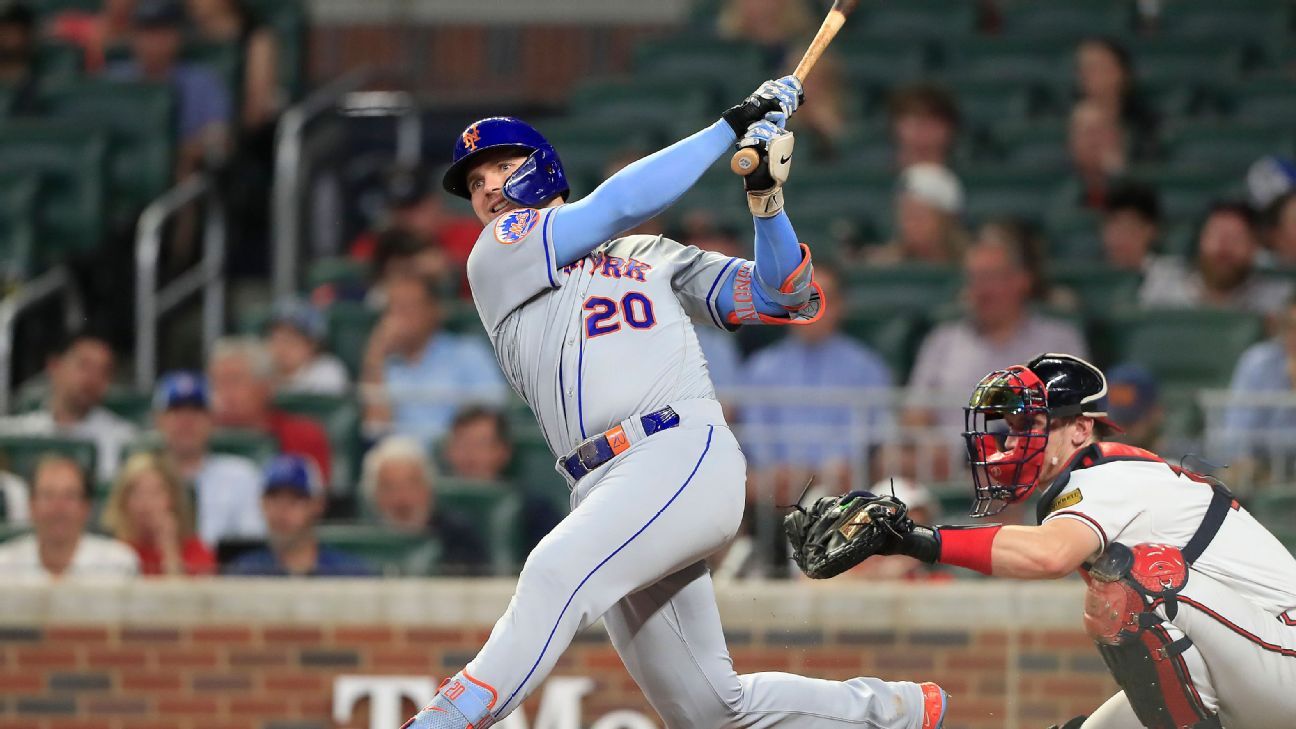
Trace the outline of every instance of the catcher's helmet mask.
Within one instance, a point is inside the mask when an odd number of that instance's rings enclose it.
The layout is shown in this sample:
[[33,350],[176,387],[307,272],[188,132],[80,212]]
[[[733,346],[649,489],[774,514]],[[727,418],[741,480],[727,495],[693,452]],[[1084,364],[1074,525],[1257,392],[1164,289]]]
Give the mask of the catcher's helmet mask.
[[1107,385],[1104,375],[1098,368],[1082,359],[1067,354],[1042,354],[1025,365],[1017,365],[990,373],[978,383],[965,410],[965,439],[973,478],[974,502],[971,517],[982,517],[997,514],[1009,505],[1027,499],[1038,486],[1049,435],[1055,423],[1076,416],[1089,417],[1113,430],[1120,429],[1108,419],[1105,409]]

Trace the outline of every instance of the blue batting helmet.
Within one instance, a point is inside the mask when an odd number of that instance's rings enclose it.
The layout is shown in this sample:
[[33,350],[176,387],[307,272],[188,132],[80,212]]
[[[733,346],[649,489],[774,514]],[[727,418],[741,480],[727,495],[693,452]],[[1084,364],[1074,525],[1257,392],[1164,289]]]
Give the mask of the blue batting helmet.
[[528,159],[509,176],[503,187],[503,195],[514,203],[530,207],[538,206],[560,195],[565,199],[569,191],[569,185],[555,149],[535,128],[513,117],[489,117],[473,123],[455,141],[452,163],[442,180],[446,192],[465,198],[471,198],[466,182],[467,173],[475,158],[487,150],[512,149],[529,154]]

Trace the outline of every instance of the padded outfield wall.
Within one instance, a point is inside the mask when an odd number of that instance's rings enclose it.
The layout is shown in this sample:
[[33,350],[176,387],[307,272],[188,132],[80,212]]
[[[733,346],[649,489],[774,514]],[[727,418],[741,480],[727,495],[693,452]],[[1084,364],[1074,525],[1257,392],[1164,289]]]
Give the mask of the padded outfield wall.
[[[7,584],[0,592],[0,729],[307,729],[395,727],[475,652],[511,595],[511,581],[284,581],[213,580],[43,585]],[[839,679],[859,675],[938,681],[955,695],[948,729],[1037,729],[1095,707],[1115,690],[1095,650],[1080,630],[1081,584],[1018,585],[983,582],[936,585],[874,584],[841,580],[828,583],[752,582],[719,586],[719,598],[734,661],[738,671],[786,670]],[[583,633],[521,713],[498,725],[507,729],[644,729],[661,726],[625,672],[600,626]]]

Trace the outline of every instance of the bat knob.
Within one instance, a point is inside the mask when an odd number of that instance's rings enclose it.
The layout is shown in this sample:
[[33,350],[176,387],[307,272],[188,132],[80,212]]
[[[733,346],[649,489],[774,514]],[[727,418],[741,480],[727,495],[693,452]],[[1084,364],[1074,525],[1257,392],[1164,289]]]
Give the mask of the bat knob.
[[758,165],[760,160],[758,153],[751,149],[744,149],[735,153],[731,159],[730,167],[732,172],[736,174],[744,177],[752,173]]

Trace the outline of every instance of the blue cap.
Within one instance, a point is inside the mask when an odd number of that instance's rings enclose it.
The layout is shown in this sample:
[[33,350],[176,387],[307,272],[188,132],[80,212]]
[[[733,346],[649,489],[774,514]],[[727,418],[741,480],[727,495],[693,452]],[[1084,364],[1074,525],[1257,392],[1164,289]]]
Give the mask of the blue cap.
[[291,490],[303,497],[311,497],[322,493],[322,486],[317,469],[312,461],[298,455],[284,454],[275,457],[268,462],[264,470],[263,493],[281,490]]
[[324,340],[327,334],[327,325],[324,317],[321,312],[309,303],[302,299],[294,297],[280,299],[274,306],[267,326],[286,325],[292,327],[308,338],[316,342],[320,342]]
[[1116,366],[1107,371],[1109,416],[1117,425],[1123,426],[1137,422],[1159,403],[1159,386],[1154,375],[1142,366],[1127,363]]
[[209,398],[206,380],[200,373],[188,371],[175,371],[163,375],[155,391],[153,402],[153,411],[163,411],[184,407],[196,408],[205,410],[209,408]]

